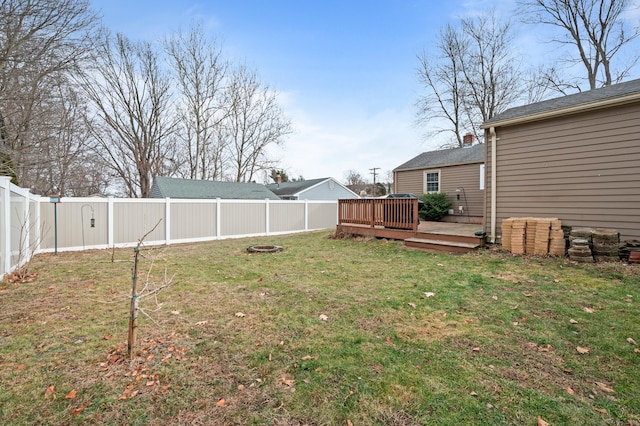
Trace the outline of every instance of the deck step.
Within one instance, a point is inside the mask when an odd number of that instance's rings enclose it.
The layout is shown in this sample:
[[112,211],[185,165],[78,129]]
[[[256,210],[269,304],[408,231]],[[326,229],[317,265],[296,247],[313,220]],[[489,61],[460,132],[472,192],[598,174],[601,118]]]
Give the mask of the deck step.
[[454,252],[468,252],[480,247],[480,244],[474,243],[441,240],[418,238],[409,238],[404,240],[406,246],[419,249],[428,250],[432,250]]

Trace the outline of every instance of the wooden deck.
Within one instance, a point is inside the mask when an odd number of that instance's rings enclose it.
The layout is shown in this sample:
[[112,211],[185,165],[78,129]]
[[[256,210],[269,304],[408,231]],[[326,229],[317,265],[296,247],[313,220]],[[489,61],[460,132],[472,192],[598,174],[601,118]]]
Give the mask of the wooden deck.
[[[483,246],[485,241],[484,237],[474,235],[478,231],[482,231],[482,225],[476,224],[465,224],[446,222],[417,222],[417,200],[389,199],[363,199],[359,200],[339,200],[339,222],[337,228],[338,233],[368,236],[400,240],[404,241],[407,247],[428,251],[467,252]],[[348,205],[343,204],[342,201],[349,201]],[[400,207],[393,206],[397,201]],[[401,212],[400,216],[394,212]]]

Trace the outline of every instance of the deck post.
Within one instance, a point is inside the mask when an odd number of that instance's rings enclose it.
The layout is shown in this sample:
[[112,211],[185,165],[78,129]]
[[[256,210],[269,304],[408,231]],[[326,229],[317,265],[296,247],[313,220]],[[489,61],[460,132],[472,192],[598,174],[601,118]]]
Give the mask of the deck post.
[[371,211],[370,216],[371,214],[371,225],[370,223],[371,228],[374,228],[375,226],[375,207],[374,200],[372,199],[370,200],[368,200],[370,205]]

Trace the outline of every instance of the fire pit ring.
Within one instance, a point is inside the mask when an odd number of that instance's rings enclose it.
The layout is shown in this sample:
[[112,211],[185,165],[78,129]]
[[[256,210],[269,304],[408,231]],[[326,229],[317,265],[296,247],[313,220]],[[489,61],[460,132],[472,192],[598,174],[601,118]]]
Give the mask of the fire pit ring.
[[283,250],[283,246],[269,245],[260,245],[256,246],[251,246],[246,249],[250,253],[272,253],[279,252]]

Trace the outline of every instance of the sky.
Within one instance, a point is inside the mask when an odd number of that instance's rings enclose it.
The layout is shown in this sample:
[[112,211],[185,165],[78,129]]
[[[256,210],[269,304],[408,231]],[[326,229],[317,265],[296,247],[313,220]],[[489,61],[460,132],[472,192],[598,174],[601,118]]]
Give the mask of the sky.
[[[423,50],[435,51],[437,35],[442,26],[491,8],[508,15],[514,10],[516,0],[232,0],[90,0],[91,5],[102,17],[106,27],[134,39],[156,41],[177,30],[186,30],[195,21],[203,22],[208,34],[220,43],[224,56],[235,63],[244,63],[256,70],[262,82],[277,92],[279,104],[292,124],[293,133],[285,137],[283,146],[270,151],[270,156],[277,160],[290,177],[310,179],[332,177],[344,183],[348,170],[358,171],[367,181],[372,181],[375,168],[376,181],[388,182],[393,169],[421,153],[440,148],[447,140],[426,136],[430,128],[416,126],[416,102],[423,93],[417,77],[418,56]],[[531,28],[518,23],[514,48],[526,53],[529,61],[544,59],[544,45]]]

